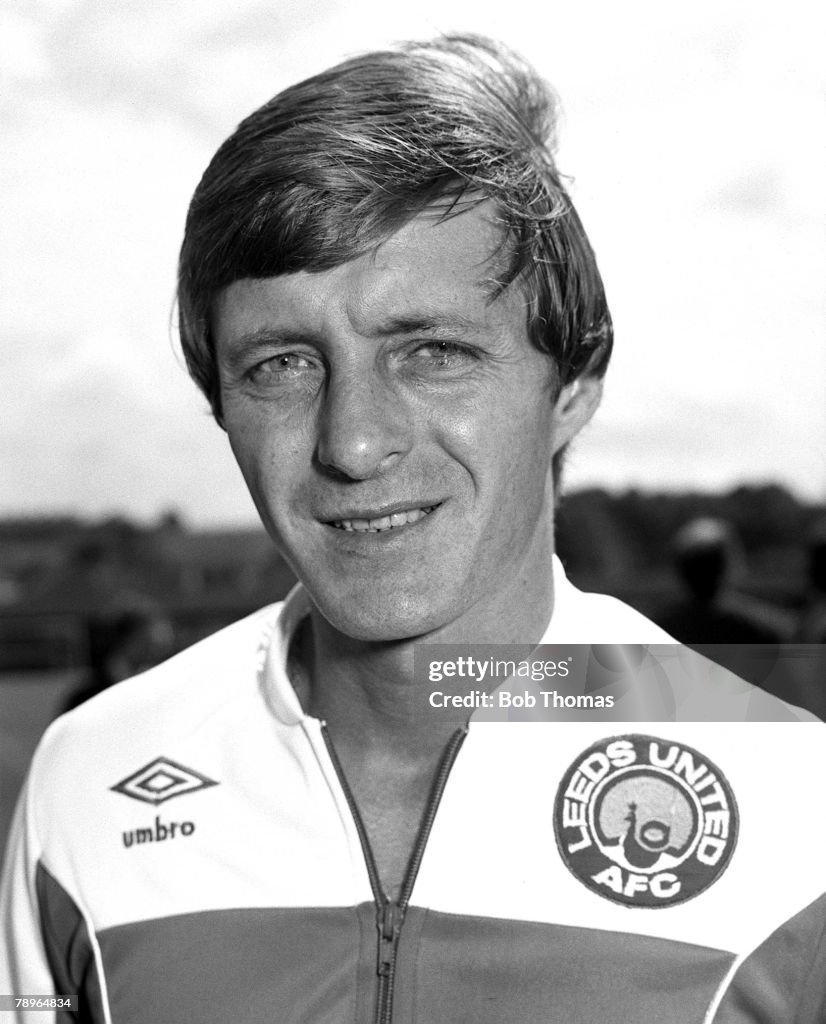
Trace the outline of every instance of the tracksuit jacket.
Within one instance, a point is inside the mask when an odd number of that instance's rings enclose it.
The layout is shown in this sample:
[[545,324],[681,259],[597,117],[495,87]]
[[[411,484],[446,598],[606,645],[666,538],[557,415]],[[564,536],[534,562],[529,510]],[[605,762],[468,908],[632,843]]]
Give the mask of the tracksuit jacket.
[[[449,742],[399,901],[385,899],[362,823],[323,722],[304,714],[284,671],[288,640],[309,606],[299,587],[287,599],[221,631],[143,675],[117,686],[52,723],[38,748],[15,816],[0,892],[0,994],[79,997],[78,1012],[17,1010],[9,1021],[133,1024],[388,1024],[822,1024],[826,1019],[826,840],[822,792],[826,769],[826,726],[733,678],[711,691],[697,674],[670,689],[676,696],[662,720],[607,721],[586,713],[557,721],[488,721],[476,714]],[[580,593],[556,566],[554,615],[544,643],[659,644],[670,639],[653,624],[614,598]]]

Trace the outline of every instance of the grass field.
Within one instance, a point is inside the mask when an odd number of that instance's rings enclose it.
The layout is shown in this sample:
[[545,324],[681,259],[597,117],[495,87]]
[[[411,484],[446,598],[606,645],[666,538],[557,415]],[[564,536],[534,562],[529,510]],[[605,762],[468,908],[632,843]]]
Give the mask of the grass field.
[[38,740],[48,725],[61,710],[68,695],[78,683],[82,674],[76,671],[0,674],[0,852],[4,848],[16,799]]

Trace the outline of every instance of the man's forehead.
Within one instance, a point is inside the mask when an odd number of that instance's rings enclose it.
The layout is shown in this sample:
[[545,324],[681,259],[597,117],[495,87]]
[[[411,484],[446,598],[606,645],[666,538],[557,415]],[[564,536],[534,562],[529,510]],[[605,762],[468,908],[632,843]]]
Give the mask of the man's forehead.
[[359,333],[380,335],[416,331],[466,331],[512,315],[511,303],[515,297],[522,317],[525,304],[513,295],[506,303],[498,285],[503,259],[503,228],[494,220],[491,203],[482,203],[449,216],[437,207],[420,213],[369,252],[331,269],[301,271],[268,279],[245,279],[231,284],[220,293],[215,304],[215,326],[218,334],[231,325],[233,334],[256,329],[265,315],[274,327],[288,328],[299,322],[311,329],[329,320],[344,320]]
[[476,286],[486,298],[494,292],[509,255],[508,233],[497,215],[496,207],[491,200],[471,202],[467,200],[458,205],[435,204],[418,213],[366,254],[365,261],[377,270],[399,270],[404,273],[411,269],[422,269],[441,264],[440,273],[434,284],[460,283]]

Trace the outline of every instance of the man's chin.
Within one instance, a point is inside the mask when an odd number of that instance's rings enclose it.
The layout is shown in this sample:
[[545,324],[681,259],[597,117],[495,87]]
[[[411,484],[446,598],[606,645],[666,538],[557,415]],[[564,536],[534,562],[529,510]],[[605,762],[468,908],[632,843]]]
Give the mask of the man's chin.
[[401,598],[397,595],[392,599],[384,601],[365,600],[352,596],[345,600],[337,599],[313,599],[316,609],[334,630],[353,640],[365,643],[389,643],[411,641],[438,630],[451,618],[447,610],[434,607],[434,600]]

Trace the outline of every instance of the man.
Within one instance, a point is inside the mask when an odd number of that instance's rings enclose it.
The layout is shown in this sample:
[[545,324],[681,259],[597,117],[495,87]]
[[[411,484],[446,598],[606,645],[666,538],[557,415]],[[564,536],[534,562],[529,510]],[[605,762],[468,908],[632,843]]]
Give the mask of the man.
[[[460,724],[431,702],[414,668],[414,644],[658,644],[670,638],[617,600],[576,592],[553,557],[553,504],[564,451],[595,410],[611,348],[611,325],[594,256],[547,148],[554,124],[553,102],[534,72],[483,39],[451,38],[357,58],[285,91],[246,120],[217,153],[193,197],[181,256],[179,289],[182,339],[188,363],[227,436],[267,529],[302,583],[282,606],[267,608],[56,722],[40,746],[18,814],[3,897],[9,990],[80,995],[81,1019],[93,1021],[496,1022],[660,1021],[751,1020],[743,1000],[768,1006],[766,1020],[815,1020],[823,982],[813,936],[823,927],[821,848],[807,815],[806,780],[823,770],[821,729],[778,701],[769,710],[784,724],[703,724],[686,690],[653,729],[598,721]],[[775,927],[801,913],[782,938],[806,953],[790,964],[771,947],[737,966]],[[755,691],[734,681],[720,692],[725,718],[749,717]],[[630,676],[659,671],[637,645]],[[473,681],[453,677],[450,697],[474,697]],[[622,670],[601,650],[603,671]],[[795,855],[783,872],[777,851]]]

